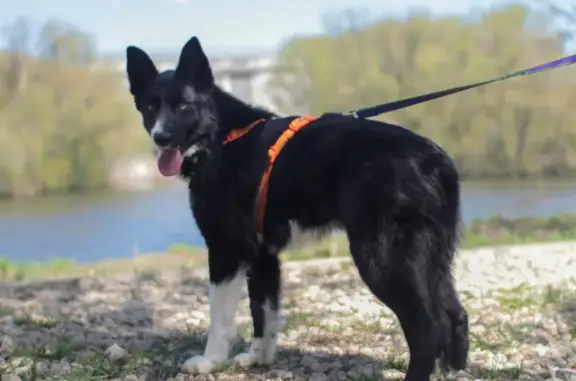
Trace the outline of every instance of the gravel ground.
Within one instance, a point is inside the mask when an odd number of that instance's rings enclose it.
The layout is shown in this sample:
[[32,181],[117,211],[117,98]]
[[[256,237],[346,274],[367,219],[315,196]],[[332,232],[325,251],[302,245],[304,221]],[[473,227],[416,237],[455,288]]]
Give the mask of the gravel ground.
[[[151,273],[138,273],[122,276],[13,284],[0,286],[0,366],[3,380],[63,380],[74,381],[113,380],[146,381],[175,380],[386,380],[403,378],[407,363],[406,346],[397,321],[388,309],[377,302],[359,280],[355,269],[347,259],[331,259],[302,263],[286,263],[284,270],[284,325],[277,360],[271,367],[242,370],[232,365],[213,375],[194,376],[179,373],[183,360],[202,351],[207,325],[207,291],[205,271],[191,270]],[[447,377],[459,380],[576,380],[576,244],[564,243],[466,251],[460,254],[455,273],[462,298],[470,314],[472,348],[469,369]],[[242,333],[235,350],[243,350],[250,335],[249,313],[244,299],[238,319]]]

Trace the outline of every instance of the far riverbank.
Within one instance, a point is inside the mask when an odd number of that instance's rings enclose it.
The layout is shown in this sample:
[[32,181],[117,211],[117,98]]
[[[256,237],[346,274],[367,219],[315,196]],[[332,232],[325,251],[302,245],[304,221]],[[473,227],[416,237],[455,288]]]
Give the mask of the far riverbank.
[[[67,259],[54,259],[48,262],[17,263],[6,258],[0,261],[0,281],[79,276],[98,276],[137,271],[152,271],[163,269],[196,268],[206,265],[205,249],[180,243],[170,245],[166,251],[146,254],[135,254],[129,258],[112,259],[85,263],[80,263]],[[498,216],[483,220],[477,219],[469,223],[460,246],[462,250],[486,247],[502,247],[537,243],[556,242],[574,248],[576,240],[576,214],[550,216],[546,218],[521,218],[515,219]],[[282,258],[287,261],[345,257],[348,256],[348,245],[344,235],[339,234],[327,237],[316,243],[310,244],[298,249],[290,250],[282,254]]]

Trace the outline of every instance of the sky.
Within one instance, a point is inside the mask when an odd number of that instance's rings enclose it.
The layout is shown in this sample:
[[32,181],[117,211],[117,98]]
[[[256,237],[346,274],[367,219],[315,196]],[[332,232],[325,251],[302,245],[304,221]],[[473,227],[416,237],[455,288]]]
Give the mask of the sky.
[[[72,23],[91,34],[97,41],[98,51],[102,53],[122,53],[126,46],[132,44],[153,51],[178,51],[188,38],[197,35],[208,53],[250,50],[275,51],[281,42],[296,34],[314,34],[322,31],[322,16],[327,12],[349,7],[369,9],[372,14],[400,15],[411,9],[427,9],[434,14],[463,14],[478,9],[485,9],[496,4],[502,4],[500,0],[288,0],[96,0],[0,0],[0,27],[9,24],[22,15],[28,16],[34,23],[38,24],[50,18],[56,18]],[[568,5],[572,0],[557,0],[557,4]]]

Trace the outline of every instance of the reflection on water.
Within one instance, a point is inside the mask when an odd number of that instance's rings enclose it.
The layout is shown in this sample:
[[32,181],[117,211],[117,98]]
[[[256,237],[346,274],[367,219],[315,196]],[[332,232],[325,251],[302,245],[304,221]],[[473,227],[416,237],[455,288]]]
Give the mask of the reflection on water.
[[[196,228],[189,209],[186,186],[179,182],[175,186],[142,193],[102,193],[87,195],[72,195],[0,203],[0,255],[19,261],[43,261],[58,257],[74,258],[79,261],[93,261],[105,258],[130,256],[136,250],[140,252],[162,251],[175,241],[192,245],[203,245],[203,241]],[[515,182],[466,183],[463,187],[463,215],[465,222],[475,218],[485,218],[497,213],[509,216],[543,216],[561,213],[576,213],[576,185],[572,182],[549,182],[537,183]]]

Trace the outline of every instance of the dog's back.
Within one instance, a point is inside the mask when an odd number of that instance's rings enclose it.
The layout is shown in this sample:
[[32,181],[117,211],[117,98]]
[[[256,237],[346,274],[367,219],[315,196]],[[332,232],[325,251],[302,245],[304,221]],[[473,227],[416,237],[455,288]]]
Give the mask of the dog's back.
[[[296,220],[305,228],[320,228],[328,223],[341,227],[341,210],[354,201],[345,199],[351,187],[362,193],[362,199],[370,198],[373,208],[381,208],[392,218],[416,218],[438,215],[449,202],[453,206],[450,215],[457,216],[459,203],[458,174],[450,158],[433,142],[405,128],[372,120],[358,119],[340,114],[325,114],[298,132],[282,150],[275,162],[271,177],[266,221]],[[266,148],[271,145],[271,139],[279,133],[275,131],[260,142]],[[441,200],[448,185],[453,184],[450,199]]]

